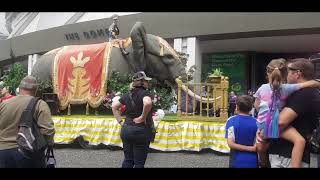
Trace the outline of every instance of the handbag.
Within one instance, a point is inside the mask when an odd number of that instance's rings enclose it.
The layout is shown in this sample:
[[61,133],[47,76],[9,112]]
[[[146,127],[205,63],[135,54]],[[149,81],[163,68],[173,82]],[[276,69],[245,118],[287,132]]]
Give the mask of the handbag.
[[56,160],[54,156],[53,149],[52,147],[48,147],[45,155],[46,167],[47,168],[56,168]]
[[318,126],[313,132],[309,140],[310,149],[312,153],[316,154],[320,154],[320,127]]

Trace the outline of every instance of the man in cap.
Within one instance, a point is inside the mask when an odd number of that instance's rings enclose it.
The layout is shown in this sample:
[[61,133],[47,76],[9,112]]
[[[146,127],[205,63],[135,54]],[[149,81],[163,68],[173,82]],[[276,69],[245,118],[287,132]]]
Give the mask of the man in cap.
[[123,105],[127,106],[125,112],[126,118],[121,130],[121,138],[123,143],[124,159],[122,166],[124,168],[143,168],[146,160],[149,147],[151,139],[151,128],[153,124],[152,116],[151,111],[152,105],[152,101],[150,96],[147,91],[147,88],[149,88],[149,82],[152,78],[147,77],[143,71],[140,71],[134,74],[133,81],[133,89],[129,92],[125,94],[117,101],[113,103],[112,108],[113,113],[117,120],[119,124],[122,124],[122,119],[120,115],[119,108]]
[[119,45],[120,49],[123,54],[128,55],[129,53],[125,50],[123,46],[123,42],[120,40],[119,40],[118,36],[120,33],[117,23],[118,23],[118,15],[114,14],[113,16],[112,14],[113,23],[110,25],[108,31],[109,29],[109,42],[112,42],[114,39]]
[[[39,158],[35,159],[31,159],[27,158],[21,154],[18,150],[18,145],[16,141],[18,129],[18,124],[19,124],[21,115],[28,105],[31,99],[35,96],[38,86],[37,82],[35,78],[31,76],[27,76],[23,78],[19,86],[20,94],[9,101],[4,102],[0,104],[0,168],[35,168],[44,167],[45,163],[44,158],[44,152]],[[51,113],[47,103],[40,99],[35,106],[34,119],[37,123],[41,134],[45,137],[46,141],[49,146],[53,146],[54,140],[53,142],[54,132],[55,134],[54,124],[51,117]]]

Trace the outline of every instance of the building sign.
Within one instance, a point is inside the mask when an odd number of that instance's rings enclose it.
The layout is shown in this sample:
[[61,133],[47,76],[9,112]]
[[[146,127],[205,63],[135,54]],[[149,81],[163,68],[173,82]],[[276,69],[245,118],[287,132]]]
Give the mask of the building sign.
[[202,75],[205,80],[208,75],[208,73],[211,73],[214,69],[219,68],[223,73],[223,75],[229,77],[229,91],[233,91],[237,93],[238,94],[242,94],[246,92],[247,88],[247,78],[246,74],[247,68],[247,57],[245,54],[239,53],[219,53],[215,54],[204,54],[203,61],[204,63],[202,67],[204,67]]
[[109,31],[106,27],[105,29],[101,29],[93,30],[82,32],[77,32],[69,33],[65,34],[65,36],[66,40],[70,41],[86,39],[88,40],[91,39],[99,39],[103,38],[104,39],[108,39],[109,37]]

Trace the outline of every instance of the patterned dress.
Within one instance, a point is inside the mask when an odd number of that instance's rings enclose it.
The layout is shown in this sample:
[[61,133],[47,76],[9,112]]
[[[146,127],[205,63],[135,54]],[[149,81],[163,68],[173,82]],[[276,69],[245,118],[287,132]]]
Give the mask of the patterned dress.
[[278,138],[279,136],[278,120],[279,112],[282,110],[289,95],[298,90],[301,88],[299,84],[282,84],[279,89],[278,91],[273,91],[270,84],[263,84],[257,91],[254,96],[260,100],[259,110],[257,120],[258,129],[263,130],[265,138]]

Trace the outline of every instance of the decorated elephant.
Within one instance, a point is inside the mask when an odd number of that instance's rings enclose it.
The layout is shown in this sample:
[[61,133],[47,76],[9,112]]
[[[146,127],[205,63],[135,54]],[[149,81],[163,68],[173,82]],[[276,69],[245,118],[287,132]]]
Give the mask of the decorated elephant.
[[[32,75],[43,81],[48,81],[52,82],[54,92],[58,95],[60,102],[60,108],[64,109],[70,104],[84,104],[88,103],[91,107],[97,107],[101,104],[107,88],[104,82],[111,77],[112,71],[117,71],[121,73],[133,73],[139,71],[145,71],[147,75],[161,82],[169,84],[173,89],[177,90],[177,78],[180,76],[183,81],[187,75],[183,64],[178,54],[165,40],[160,37],[146,33],[146,30],[141,22],[137,22],[133,27],[130,33],[130,37],[123,40],[125,49],[129,54],[122,54],[119,48],[118,43],[108,42],[98,44],[84,45],[73,45],[61,47],[48,52],[40,57],[37,61],[32,70]],[[195,97],[200,100],[199,95],[195,95],[192,91],[188,90],[189,97]],[[191,111],[193,101],[189,101],[188,111]],[[186,93],[182,93],[182,102],[186,100]],[[183,112],[185,110],[185,103],[181,103]],[[214,100],[210,98],[210,103]],[[187,89],[183,85],[183,89]]]

